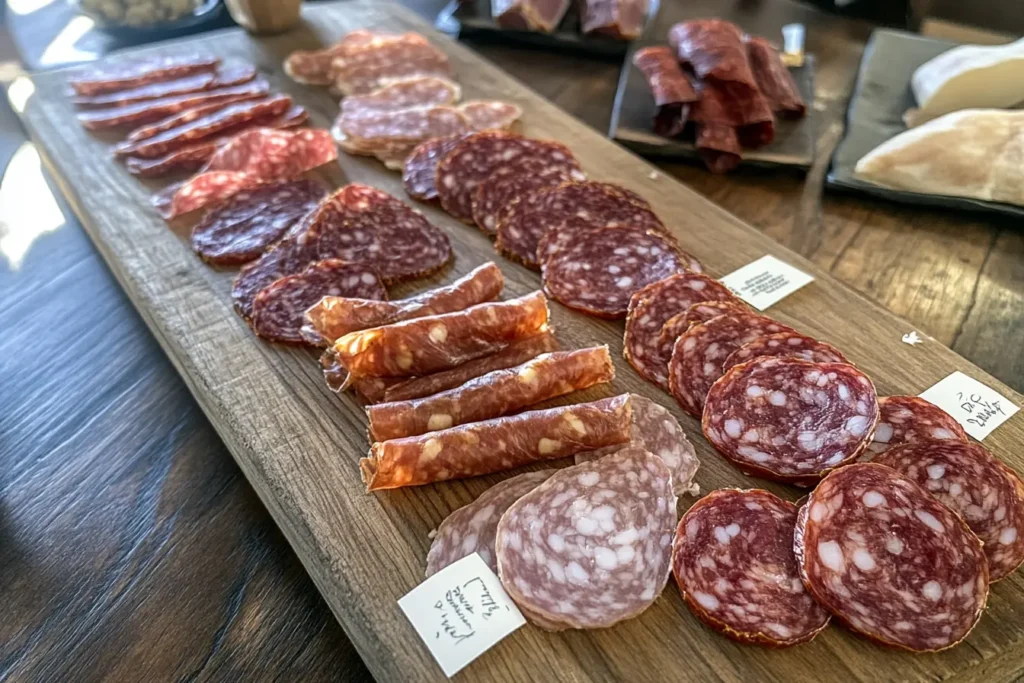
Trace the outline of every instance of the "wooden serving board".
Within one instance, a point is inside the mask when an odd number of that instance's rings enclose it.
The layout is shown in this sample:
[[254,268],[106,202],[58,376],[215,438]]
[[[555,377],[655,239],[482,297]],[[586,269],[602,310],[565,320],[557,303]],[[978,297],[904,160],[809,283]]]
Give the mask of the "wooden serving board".
[[[91,237],[291,543],[370,669],[381,680],[443,680],[443,676],[395,603],[422,579],[430,531],[448,514],[503,477],[495,476],[369,495],[364,492],[356,462],[367,450],[364,413],[356,401],[326,389],[311,351],[269,345],[255,338],[233,311],[229,295],[232,272],[209,269],[188,249],[188,224],[166,225],[148,205],[151,189],[128,175],[109,155],[108,143],[80,129],[64,94],[66,72],[38,74],[23,117],[42,154]],[[958,368],[1020,402],[1023,398],[932,339],[912,348],[899,340],[912,328],[859,294],[564,113],[464,47],[442,37],[403,8],[369,0],[306,8],[304,25],[285,35],[257,40],[236,29],[154,49],[204,50],[253,62],[281,89],[312,111],[313,124],[327,126],[338,107],[325,92],[291,83],[280,71],[281,60],[292,50],[327,44],[355,27],[422,31],[448,52],[467,97],[503,98],[519,103],[525,110],[525,133],[568,143],[592,178],[623,184],[647,197],[683,244],[719,276],[768,253],[816,275],[817,280],[770,310],[781,321],[836,344],[874,378],[881,394],[917,393]],[[644,615],[608,630],[552,634],[525,626],[468,667],[458,679],[480,681],[567,680],[783,681],[814,680],[1012,680],[1024,667],[1024,573],[1020,572],[994,586],[986,615],[964,644],[940,655],[914,656],[875,646],[835,626],[810,643],[781,652],[736,644],[704,627],[687,610],[672,585]],[[715,454],[700,434],[697,422],[679,412],[671,398],[639,378],[621,357],[622,323],[593,320],[553,304],[553,322],[565,348],[607,343],[618,360],[615,383],[572,398],[585,401],[625,391],[641,393],[671,408],[688,432],[703,462],[697,480],[704,491],[727,486],[763,486],[794,500],[801,491],[744,477]],[[538,275],[496,256],[487,237],[429,206],[425,214],[449,233],[457,255],[453,267],[418,288],[449,281],[491,258],[500,263],[507,277],[507,297],[538,289]],[[373,160],[344,156],[324,174],[332,183],[366,182],[403,197],[400,179]],[[1024,417],[1018,415],[985,442],[1019,471],[1024,471]]]

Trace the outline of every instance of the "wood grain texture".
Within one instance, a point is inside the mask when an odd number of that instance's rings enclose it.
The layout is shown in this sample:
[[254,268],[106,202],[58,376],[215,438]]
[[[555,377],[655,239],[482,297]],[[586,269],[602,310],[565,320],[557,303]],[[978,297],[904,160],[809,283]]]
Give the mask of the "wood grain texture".
[[[273,347],[255,340],[230,308],[230,274],[205,268],[187,248],[185,224],[170,229],[147,207],[148,191],[109,160],[104,144],[80,130],[63,95],[63,73],[39,75],[25,119],[86,229],[295,550],[373,674],[380,680],[443,680],[440,673],[397,608],[396,600],[421,580],[430,529],[499,478],[490,477],[375,495],[363,494],[356,460],[366,449],[363,412],[353,400],[333,396],[323,385],[310,352]],[[988,613],[964,646],[936,656],[916,657],[881,649],[833,627],[809,645],[782,652],[739,646],[701,627],[670,588],[643,617],[605,631],[553,635],[525,627],[466,669],[465,680],[547,680],[554,669],[562,680],[663,680],[806,680],[825,670],[840,680],[964,679],[1011,680],[1018,675],[1024,626],[1015,616],[1024,606],[1020,574],[995,586]],[[881,393],[916,393],[958,368],[1022,401],[1020,396],[932,339],[914,348],[899,342],[909,326],[808,262],[661,173],[568,116],[462,46],[434,37],[450,56],[468,96],[513,99],[527,110],[525,132],[568,143],[592,177],[624,184],[646,196],[687,247],[718,275],[771,252],[820,278],[771,311],[781,320],[836,344],[875,379]],[[279,73],[280,60],[294,48],[331,40],[357,26],[430,31],[406,11],[387,4],[363,0],[307,9],[304,30],[259,41],[235,31],[201,39],[220,53],[252,61],[326,125],[337,107],[325,94],[291,84]],[[710,450],[692,419],[682,416],[668,397],[640,380],[621,359],[613,391],[635,391],[672,407],[693,439],[704,464],[697,478],[703,489],[760,483],[741,476]],[[449,232],[458,256],[453,267],[434,281],[449,280],[494,257],[490,243],[479,233],[427,208],[426,214]],[[555,306],[552,314],[559,336],[569,348],[605,341],[620,354],[622,324],[594,321]],[[334,182],[364,181],[401,196],[400,181],[373,161],[346,157],[325,174]],[[991,436],[987,445],[1021,471],[1024,420],[1017,416]],[[509,296],[537,288],[537,275],[503,260]],[[792,499],[798,491],[767,485]]]

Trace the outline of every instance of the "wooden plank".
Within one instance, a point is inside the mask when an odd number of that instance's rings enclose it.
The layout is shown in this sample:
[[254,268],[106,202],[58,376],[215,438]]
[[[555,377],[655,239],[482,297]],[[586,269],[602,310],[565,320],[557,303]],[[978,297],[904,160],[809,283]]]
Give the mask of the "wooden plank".
[[[298,554],[370,669],[381,680],[443,680],[440,672],[397,608],[396,600],[421,580],[430,529],[501,477],[489,477],[367,496],[363,491],[356,462],[366,449],[363,412],[353,400],[336,398],[323,385],[311,353],[257,342],[230,308],[230,273],[204,267],[187,247],[188,225],[167,226],[148,208],[148,190],[110,160],[105,143],[79,129],[64,95],[64,73],[39,74],[23,117],[52,171],[101,252]],[[771,310],[778,319],[835,343],[875,379],[881,393],[916,393],[958,368],[1020,401],[1020,396],[932,339],[914,348],[899,341],[910,326],[737,219],[568,116],[461,45],[444,40],[404,9],[370,0],[308,8],[303,27],[285,35],[256,40],[237,30],[206,36],[179,47],[208,50],[256,63],[276,85],[311,110],[316,125],[327,125],[338,107],[325,93],[291,84],[279,71],[280,60],[293,49],[313,47],[360,26],[424,31],[448,52],[468,97],[504,97],[525,107],[527,134],[562,140],[572,148],[593,178],[624,184],[646,196],[684,244],[715,274],[724,274],[769,252],[814,274],[818,280]],[[550,634],[528,626],[469,666],[463,680],[550,680],[555,670],[560,680],[654,679],[749,681],[811,680],[826,671],[842,680],[904,680],[908,679],[1011,680],[1020,674],[1024,632],[1024,580],[1020,573],[994,586],[989,610],[966,644],[940,655],[917,657],[877,647],[834,627],[810,644],[780,652],[738,645],[699,625],[671,587],[642,617],[606,631]],[[644,394],[672,408],[694,441],[703,464],[697,478],[702,488],[761,485],[794,499],[800,491],[745,478],[725,463],[700,436],[697,424],[620,360],[613,388],[585,393],[583,399],[625,391]],[[429,207],[425,213],[450,233],[457,256],[454,266],[434,281],[447,281],[496,256],[485,236]],[[606,342],[620,355],[622,324],[585,318],[554,304],[554,325],[567,348]],[[366,182],[402,197],[400,179],[371,160],[343,156],[326,174],[333,183]],[[1019,470],[1024,470],[1024,419],[1018,416],[997,430],[985,444]],[[498,258],[507,277],[510,297],[538,288],[537,274]]]

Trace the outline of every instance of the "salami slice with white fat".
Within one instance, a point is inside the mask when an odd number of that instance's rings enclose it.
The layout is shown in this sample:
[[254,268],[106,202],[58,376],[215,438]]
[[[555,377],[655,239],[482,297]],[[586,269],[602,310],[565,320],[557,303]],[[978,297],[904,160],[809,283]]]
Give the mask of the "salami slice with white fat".
[[728,299],[700,302],[692,305],[689,309],[672,317],[664,324],[660,337],[663,343],[671,343],[695,324],[706,322],[721,315],[737,313],[745,314],[754,312],[746,303],[736,297]]
[[346,96],[369,93],[392,81],[419,76],[437,76],[447,78],[451,77],[452,71],[448,58],[441,50],[431,44],[421,35],[412,32],[406,34],[385,36],[361,45],[334,57],[331,62],[330,71],[334,89]]
[[550,630],[608,627],[641,614],[659,597],[667,582],[671,567],[671,543],[676,520],[676,498],[671,489],[671,474],[662,460],[640,448],[627,448],[595,461],[560,470],[508,508],[498,524],[495,547],[499,577],[506,591],[534,624]]
[[944,410],[922,398],[913,396],[891,396],[879,398],[880,418],[872,439],[867,448],[867,459],[892,447],[921,440],[947,440],[968,441],[967,435],[959,423]]
[[707,395],[702,421],[705,436],[719,452],[744,472],[801,485],[811,485],[830,470],[853,461],[865,448],[878,421],[878,405],[874,388],[869,378],[853,366],[839,363],[818,363],[786,358],[759,358],[734,367],[713,385]]
[[496,235],[498,225],[513,203],[525,196],[542,189],[554,187],[566,182],[584,180],[584,175],[575,159],[557,160],[552,161],[541,157],[525,156],[499,167],[476,189],[472,204],[473,220],[479,228],[489,235]]
[[350,154],[375,155],[385,158],[404,157],[407,150],[411,152],[420,143],[431,138],[465,134],[472,130],[466,117],[454,107],[443,105],[437,105],[373,112],[368,115],[354,115],[343,113],[337,118],[332,129],[332,135],[341,148]]
[[519,106],[512,103],[496,100],[475,100],[465,102],[458,107],[460,112],[465,115],[471,126],[475,131],[502,130],[507,130],[513,127],[522,116],[523,112]]
[[201,55],[190,56],[182,55],[155,55],[142,58],[130,59],[121,58],[74,71],[68,79],[69,85],[78,96],[96,96],[102,94],[193,75],[215,71],[221,60],[217,57]]
[[396,34],[381,34],[365,29],[357,29],[346,34],[338,43],[320,50],[297,50],[288,55],[282,65],[285,73],[296,82],[308,85],[330,85],[333,80],[331,76],[331,64],[336,57],[343,57],[348,54],[386,40],[397,38]]
[[416,146],[403,162],[403,185],[407,194],[414,199],[421,201],[430,201],[436,199],[438,195],[435,180],[438,163],[455,149],[465,136],[461,135],[454,135],[428,140]]
[[801,581],[793,548],[794,530],[798,507],[764,490],[719,489],[698,500],[680,520],[673,545],[673,573],[686,604],[699,619],[710,627],[737,641],[776,647],[786,647],[809,641],[827,626],[830,616],[806,590]]
[[722,369],[727,370],[734,366],[755,358],[772,357],[796,358],[812,362],[837,363],[849,363],[844,355],[832,345],[793,331],[789,331],[762,336],[745,344],[727,357]]
[[875,641],[914,652],[930,652],[948,649],[963,640],[975,626],[985,605],[989,590],[988,568],[981,542],[959,516],[916,483],[891,468],[872,463],[859,463],[840,468],[822,480],[798,513],[794,545],[799,571],[806,588],[822,606],[855,631]]
[[340,116],[355,118],[378,115],[382,113],[415,107],[442,105],[451,105],[461,98],[461,87],[449,79],[432,76],[425,76],[396,81],[367,94],[348,97],[342,100]]

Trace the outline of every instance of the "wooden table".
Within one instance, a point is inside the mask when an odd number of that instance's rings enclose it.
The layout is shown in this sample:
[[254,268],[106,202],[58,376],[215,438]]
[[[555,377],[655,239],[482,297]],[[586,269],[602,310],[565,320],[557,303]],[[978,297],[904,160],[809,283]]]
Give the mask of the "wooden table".
[[[2,493],[0,528],[4,568],[0,599],[8,616],[0,628],[0,677],[12,680],[265,680],[362,680],[369,676],[298,562],[182,384],[74,221],[38,238],[23,259],[0,270],[5,295],[0,310],[5,418],[0,446]],[[1008,224],[911,210],[862,199],[819,196],[824,154],[807,181],[785,175],[743,174],[720,179],[690,167],[666,167],[703,193],[870,295],[1016,388],[1022,389],[1020,337],[1024,267],[1019,264],[1024,245]],[[479,50],[594,127],[606,128],[618,65],[482,45]],[[867,30],[863,25],[834,22],[832,30],[811,34],[820,45],[819,100],[824,104],[823,149],[837,138],[843,104]],[[7,133],[0,140],[5,157],[21,140]],[[33,169],[31,152],[19,153],[19,170]],[[4,256],[17,261],[17,240],[8,238]],[[442,3],[422,0],[415,4],[427,15]],[[10,112],[1,113],[0,131],[12,131]],[[764,3],[750,11],[777,11],[778,3]]]

